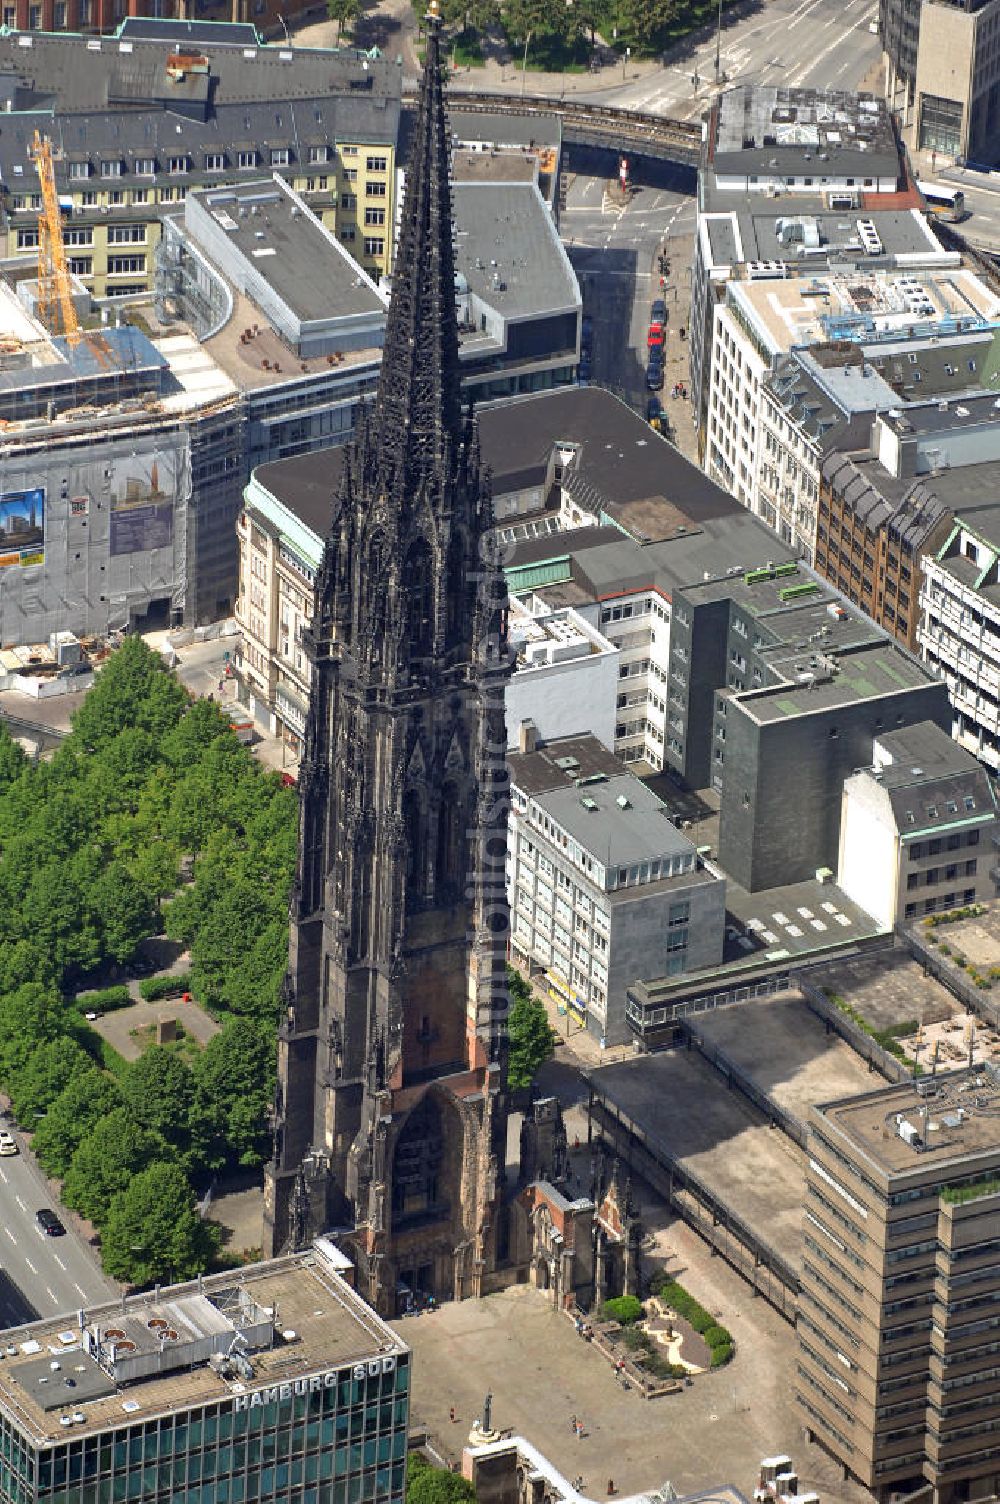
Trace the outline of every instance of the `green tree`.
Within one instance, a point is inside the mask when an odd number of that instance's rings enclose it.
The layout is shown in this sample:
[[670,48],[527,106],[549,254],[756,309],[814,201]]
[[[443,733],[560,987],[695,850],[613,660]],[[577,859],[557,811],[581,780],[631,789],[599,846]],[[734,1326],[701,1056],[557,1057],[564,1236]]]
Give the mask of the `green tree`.
[[65,1032],[65,1005],[55,989],[36,982],[27,982],[0,999],[0,1076],[6,1084],[26,1065],[34,1051],[44,1044],[58,1039]]
[[174,728],[189,703],[188,693],[166,669],[160,657],[139,637],[129,637],[111,656],[100,672],[95,683],[74,715],[72,741],[74,749],[95,749],[107,745],[128,728],[141,728],[159,738]]
[[261,1164],[268,1148],[268,1113],[272,1102],[275,1067],[275,1043],[273,1026],[264,1023],[230,1019],[209,1043],[193,1065],[197,1087],[220,1121],[229,1153],[244,1166]]
[[635,53],[648,54],[659,50],[665,43],[669,26],[677,14],[677,0],[616,0],[616,19],[619,46],[627,43]]
[[339,45],[344,27],[350,28],[360,12],[360,5],[359,0],[327,0],[327,12],[329,19],[337,23],[337,44]]
[[156,925],[155,912],[148,894],[128,869],[119,862],[112,862],[98,879],[92,891],[92,900],[96,913],[100,916],[104,955],[121,964],[129,960],[143,940],[153,933]]
[[10,1089],[16,1112],[26,1127],[32,1130],[35,1126],[35,1119],[43,1114],[73,1078],[90,1068],[90,1060],[85,1051],[70,1037],[62,1036],[36,1047],[26,1062],[10,1079]]
[[527,996],[514,996],[508,1019],[509,1049],[508,1070],[508,1085],[515,1090],[527,1087],[543,1063],[551,1057],[554,1049],[555,1035],[548,1021],[544,1004],[530,992]]
[[153,1046],[131,1065],[122,1083],[125,1100],[136,1122],[172,1144],[188,1172],[219,1168],[224,1159],[219,1117],[212,1104],[199,1090],[192,1070],[178,1054],[162,1046]]
[[14,740],[5,726],[0,728],[0,790],[6,789],[14,780],[20,777],[27,764],[27,759],[21,747]]
[[31,1147],[47,1174],[62,1177],[66,1175],[76,1150],[98,1120],[122,1104],[121,1092],[113,1078],[94,1066],[74,1076],[52,1102],[45,1117],[40,1122]]
[[537,48],[542,44],[565,43],[572,34],[575,26],[572,9],[566,5],[565,0],[503,0],[501,15],[508,39],[531,56],[531,43]]
[[113,1199],[101,1237],[103,1266],[112,1277],[142,1286],[161,1280],[185,1280],[205,1270],[219,1247],[218,1229],[199,1218],[189,1182],[177,1164],[156,1163],[140,1173]]
[[406,1504],[475,1504],[476,1495],[473,1486],[460,1475],[447,1470],[433,1467],[419,1453],[411,1453],[407,1460],[406,1491]]
[[63,1187],[63,1201],[100,1227],[105,1222],[112,1199],[131,1182],[134,1177],[154,1162],[170,1159],[172,1151],[161,1137],[140,1126],[125,1107],[114,1109],[96,1122],[77,1148],[67,1171]]

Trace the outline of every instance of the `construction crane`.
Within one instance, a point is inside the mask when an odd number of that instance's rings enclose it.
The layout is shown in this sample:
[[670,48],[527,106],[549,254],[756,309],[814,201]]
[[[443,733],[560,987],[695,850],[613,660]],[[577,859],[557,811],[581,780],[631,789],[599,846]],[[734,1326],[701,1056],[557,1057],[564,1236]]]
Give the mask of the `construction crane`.
[[81,336],[72,294],[62,230],[61,215],[55,184],[52,143],[48,137],[42,137],[36,128],[31,153],[40,181],[42,205],[38,221],[38,309],[41,320],[51,332],[64,334],[71,345],[75,345]]

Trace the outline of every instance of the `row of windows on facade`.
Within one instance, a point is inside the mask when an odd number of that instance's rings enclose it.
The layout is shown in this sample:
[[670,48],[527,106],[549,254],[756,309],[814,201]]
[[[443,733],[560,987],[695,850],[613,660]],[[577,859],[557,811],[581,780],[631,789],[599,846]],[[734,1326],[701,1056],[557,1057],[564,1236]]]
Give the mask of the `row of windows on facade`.
[[[203,157],[202,170],[209,172],[222,172],[235,166],[239,170],[256,169],[264,164],[265,154],[256,148],[246,148],[234,152],[206,152]],[[136,157],[131,169],[135,175],[152,177],[165,169],[169,174],[182,175],[196,169],[195,158],[187,153],[168,156],[162,160],[156,157]],[[98,176],[107,179],[120,177],[130,172],[129,163],[121,157],[99,159]],[[94,174],[94,164],[88,157],[67,162],[67,176],[72,181],[86,180]],[[307,147],[305,160],[312,165],[324,164],[336,160],[335,148],[325,144]],[[270,167],[291,166],[298,158],[291,147],[273,147],[265,155]],[[388,157],[380,155],[371,155],[366,158],[366,172],[387,172]],[[386,196],[385,181],[376,180],[365,185],[368,196]],[[348,181],[356,181],[357,169],[345,169]]]

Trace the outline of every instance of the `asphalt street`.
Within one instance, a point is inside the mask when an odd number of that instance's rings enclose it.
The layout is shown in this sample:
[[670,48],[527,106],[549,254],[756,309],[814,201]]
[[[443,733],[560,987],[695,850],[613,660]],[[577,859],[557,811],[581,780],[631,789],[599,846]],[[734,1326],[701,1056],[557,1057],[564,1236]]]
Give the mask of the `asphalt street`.
[[61,1214],[35,1162],[23,1151],[17,1155],[0,1159],[0,1205],[3,1209],[3,1226],[0,1235],[0,1325],[7,1327],[42,1316],[65,1313],[72,1318],[78,1308],[117,1297],[118,1288],[101,1273],[95,1255],[68,1225],[65,1236],[52,1238],[45,1235],[34,1219],[38,1208],[49,1207]]
[[[638,184],[628,204],[617,202],[605,177],[577,175],[571,184],[560,220],[561,233],[581,285],[584,313],[593,319],[592,374],[593,382],[615,392],[638,411],[645,411],[646,333],[650,300],[660,295],[657,255],[661,243],[692,236],[695,217],[695,200],[681,190],[669,187],[669,174],[664,174],[664,184]],[[673,259],[671,284],[664,294],[668,307],[668,342],[677,340],[677,327],[686,323],[690,293],[683,266]]]
[[[880,56],[880,38],[868,29],[878,10],[873,0],[770,0],[758,12],[722,28],[720,63],[725,82],[781,85],[786,87],[855,90]],[[716,36],[711,36],[665,66],[612,89],[580,90],[578,97],[625,108],[639,109],[681,118],[699,118],[707,108],[715,91]]]
[[[1000,249],[1000,174],[974,171],[970,169],[949,168],[933,174],[935,180],[952,182],[961,187],[965,195],[966,217],[956,228],[971,244],[992,249]],[[922,164],[918,170],[929,178],[933,176]]]

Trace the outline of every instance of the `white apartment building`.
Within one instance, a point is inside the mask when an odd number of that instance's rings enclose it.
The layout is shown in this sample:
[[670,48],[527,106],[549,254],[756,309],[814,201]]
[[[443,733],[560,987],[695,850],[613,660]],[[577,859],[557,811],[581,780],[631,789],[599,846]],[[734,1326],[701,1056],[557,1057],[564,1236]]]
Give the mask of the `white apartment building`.
[[517,656],[515,673],[506,693],[508,747],[516,746],[518,725],[531,720],[544,740],[569,734],[590,733],[609,749],[614,748],[619,694],[620,649],[573,608],[554,609],[534,594],[510,599],[509,632]]
[[[781,262],[745,268],[745,279],[728,283],[724,300],[714,305],[704,469],[811,562],[815,546],[822,434],[809,431],[809,419],[834,403],[828,422],[837,423],[835,390],[807,397],[801,423],[789,413],[771,383],[790,352],[839,341],[860,347],[863,359],[840,397],[856,413],[870,397],[857,384],[871,379],[871,405],[885,406],[892,391],[877,375],[903,339],[927,341],[954,336],[967,321],[969,328],[995,325],[1000,319],[1000,297],[957,258],[950,270],[818,269],[811,277]],[[966,387],[976,385],[974,373],[967,373]]]
[[718,964],[722,957],[725,921],[725,882],[704,868],[691,841],[674,826],[666,806],[593,737],[570,737],[539,745],[534,726],[525,722],[519,729],[519,750],[510,756],[511,794],[507,865],[513,960],[539,976],[564,1015],[608,1045],[630,1038],[625,1019],[626,987],[638,979],[668,975]]
[[[955,518],[955,528],[936,554],[922,558],[923,584],[920,595],[921,619],[916,636],[923,659],[946,681],[954,713],[953,733],[960,744],[980,758],[994,773],[1000,772],[1000,514],[994,504],[966,510]],[[991,474],[994,486],[1000,483],[1000,462],[975,467]]]
[[851,899],[888,929],[935,912],[944,912],[996,896],[991,872],[997,817],[996,800],[988,774],[979,761],[933,722],[923,722],[879,736],[873,743],[872,767],[852,773],[843,786],[838,873],[838,884]]
[[[625,763],[644,761],[657,771],[663,769],[671,606],[667,595],[655,589],[633,591],[616,582],[594,605],[578,607],[580,614],[592,620],[619,654],[613,751]],[[563,450],[560,474],[560,528],[567,530],[598,526],[607,519],[600,506],[587,510],[586,486],[574,486],[576,454]]]

